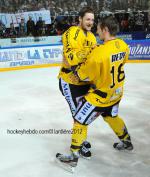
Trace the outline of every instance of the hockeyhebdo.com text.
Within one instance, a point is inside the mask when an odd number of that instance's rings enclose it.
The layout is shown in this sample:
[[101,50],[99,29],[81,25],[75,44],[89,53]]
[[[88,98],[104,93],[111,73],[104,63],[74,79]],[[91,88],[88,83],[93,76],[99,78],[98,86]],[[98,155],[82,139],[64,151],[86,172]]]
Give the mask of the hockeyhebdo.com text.
[[80,134],[82,133],[82,129],[76,129],[78,130],[70,129],[71,130],[63,129],[48,129],[44,130],[43,128],[43,130],[29,129],[12,129],[14,130],[7,129],[7,134],[12,135],[38,135],[36,134],[45,135],[56,135],[61,134],[59,135],[64,134],[62,135],[67,134]]

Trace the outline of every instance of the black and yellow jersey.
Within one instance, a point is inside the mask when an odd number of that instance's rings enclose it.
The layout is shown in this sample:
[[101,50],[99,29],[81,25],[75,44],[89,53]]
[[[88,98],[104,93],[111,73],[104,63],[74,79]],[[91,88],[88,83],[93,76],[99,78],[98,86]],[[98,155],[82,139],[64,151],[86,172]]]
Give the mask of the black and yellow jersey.
[[86,31],[86,32],[83,30],[78,26],[72,26],[64,33],[62,37],[63,49],[63,60],[61,69],[58,77],[60,78],[61,77],[65,82],[76,85],[80,85],[87,84],[84,82],[74,82],[69,78],[74,76],[74,74],[71,69],[71,68],[75,67],[81,63],[85,60],[92,49],[93,46],[96,45],[96,39],[93,33],[89,31],[90,32]]
[[106,42],[103,44],[95,48],[90,54],[87,59],[85,63],[84,63],[78,68],[77,73],[80,79],[83,80],[88,80],[93,84],[93,88],[90,89],[88,93],[85,97],[89,103],[93,104],[93,105],[101,107],[110,106],[118,102],[121,98],[123,94],[123,88],[125,76],[124,69],[124,64],[128,58],[129,54],[129,50],[128,46],[123,40],[119,39],[115,39]]

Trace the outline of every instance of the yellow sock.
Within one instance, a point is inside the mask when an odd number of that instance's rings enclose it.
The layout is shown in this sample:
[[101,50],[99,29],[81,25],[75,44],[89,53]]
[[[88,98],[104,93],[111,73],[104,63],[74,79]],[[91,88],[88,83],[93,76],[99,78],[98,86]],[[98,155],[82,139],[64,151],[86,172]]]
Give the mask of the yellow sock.
[[87,125],[83,125],[77,122],[74,122],[73,129],[72,139],[71,146],[71,150],[74,152],[79,150],[81,146],[81,144],[82,144],[85,139],[86,141],[87,135]]
[[124,140],[128,137],[129,137],[129,135],[127,129],[123,120],[118,116],[114,117],[106,116],[108,117],[104,117],[104,119],[109,125],[115,133],[119,138],[119,139]]

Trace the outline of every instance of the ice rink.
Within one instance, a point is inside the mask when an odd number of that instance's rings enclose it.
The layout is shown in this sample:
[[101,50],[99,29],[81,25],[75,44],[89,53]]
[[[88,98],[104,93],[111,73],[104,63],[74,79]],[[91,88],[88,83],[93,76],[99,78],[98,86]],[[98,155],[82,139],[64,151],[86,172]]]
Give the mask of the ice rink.
[[[60,92],[59,93],[57,75],[60,67],[52,68],[48,68],[13,71],[0,73],[0,177],[67,177],[71,176],[80,177],[150,177],[150,64],[127,64],[125,69],[126,73],[125,93],[122,101],[120,104],[120,115],[126,123],[129,131],[131,135],[134,146],[133,152],[119,152],[113,149],[112,144],[118,140],[112,131],[100,116],[89,128],[88,139],[92,145],[92,151],[93,155],[91,160],[79,159],[79,164],[74,174],[71,174],[62,169],[55,161],[55,156],[56,152],[65,153],[69,152],[70,140],[71,135],[69,133],[72,127],[72,120],[68,106]],[[58,130],[65,130],[69,132],[66,134]],[[19,130],[23,130],[24,134],[20,134]],[[33,132],[29,134],[29,130]]]

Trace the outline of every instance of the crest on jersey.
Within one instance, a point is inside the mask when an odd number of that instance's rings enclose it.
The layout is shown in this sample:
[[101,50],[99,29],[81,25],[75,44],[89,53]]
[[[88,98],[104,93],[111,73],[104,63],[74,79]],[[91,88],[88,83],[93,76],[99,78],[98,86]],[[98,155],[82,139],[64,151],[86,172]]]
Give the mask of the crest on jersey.
[[76,53],[76,54],[79,59],[83,59],[86,58],[87,54],[85,52],[81,51],[79,52]]
[[116,48],[118,48],[119,50],[120,46],[120,45],[118,41],[116,41],[115,44]]

